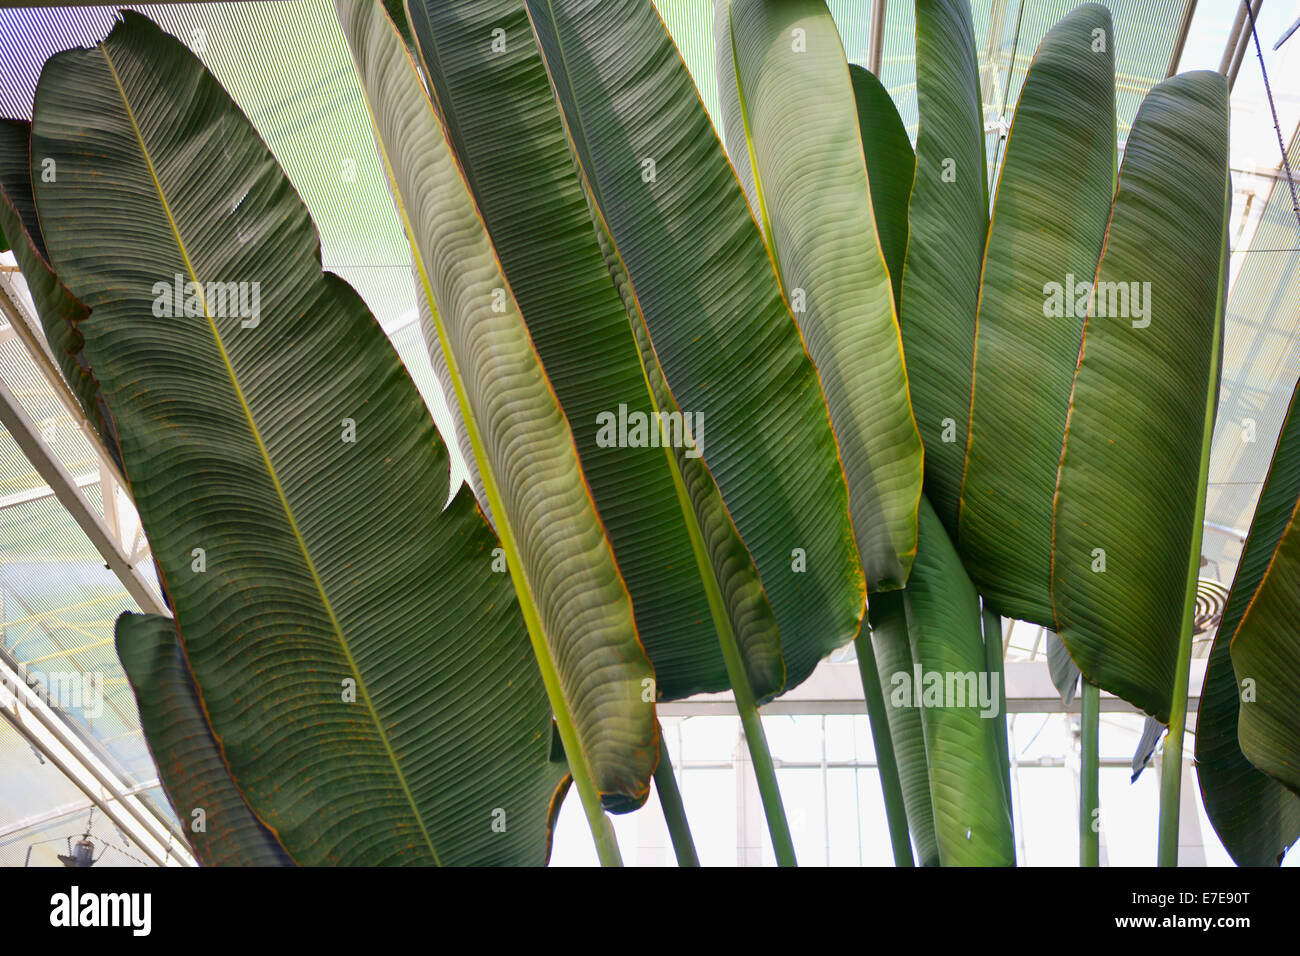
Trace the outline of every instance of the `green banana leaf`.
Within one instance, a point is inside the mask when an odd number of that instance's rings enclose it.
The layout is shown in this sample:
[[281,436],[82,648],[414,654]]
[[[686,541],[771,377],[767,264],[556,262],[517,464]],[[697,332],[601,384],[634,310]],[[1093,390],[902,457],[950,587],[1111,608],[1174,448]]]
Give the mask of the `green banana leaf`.
[[1230,650],[1238,684],[1254,680],[1257,697],[1240,708],[1238,733],[1243,753],[1251,763],[1288,788],[1294,794],[1300,794],[1300,690],[1300,642],[1295,631],[1295,608],[1300,605],[1300,534],[1294,515],[1274,555],[1274,561],[1234,636]]
[[[920,510],[920,542],[912,576],[903,593],[914,672],[901,675],[908,687],[895,676],[896,692],[907,691],[918,706],[925,737],[931,798],[940,859],[943,865],[1015,865],[1015,852],[1004,764],[1005,736],[998,734],[997,721],[1005,721],[1000,675],[995,688],[986,658],[979,597],[933,509],[924,498]],[[942,681],[938,706],[930,706],[934,677]],[[921,699],[917,701],[914,677],[921,683]]]
[[15,258],[26,282],[51,351],[59,368],[92,427],[110,456],[117,457],[117,440],[97,383],[81,355],[82,337],[77,325],[88,313],[86,307],[71,294],[50,266],[32,193],[32,164],[29,150],[30,124],[17,120],[0,119],[0,230],[12,240]]
[[1228,89],[1222,75],[1201,70],[1158,83],[1143,101],[1129,136],[1075,376],[1056,497],[1052,560],[1052,593],[1058,634],[1086,680],[1131,702],[1167,725],[1170,721],[1180,634],[1190,630],[1195,598],[1205,480],[1223,302],[1222,265],[1227,233]]
[[[550,761],[550,709],[509,580],[490,571],[496,541],[466,489],[447,507],[448,457],[420,395],[362,299],[339,277],[321,271],[319,239],[306,210],[252,126],[195,56],[143,16],[128,11],[101,45],[59,54],[45,66],[34,100],[33,154],[57,160],[57,182],[36,182],[36,200],[52,262],[92,314],[81,323],[86,353],[117,424],[127,478],[160,571],[200,699],[233,780],[252,810],[298,864],[542,863],[550,808],[565,768]],[[180,308],[172,301],[175,277],[196,284]]]
[[[451,376],[450,368],[440,343],[435,339],[425,339],[431,368],[446,399],[446,409],[451,420],[456,444],[466,471],[466,481],[487,521],[495,527],[482,476],[474,452],[473,445],[467,424],[458,402],[451,400],[456,394],[455,383]],[[434,316],[434,305],[426,291],[418,268],[412,265],[412,280],[416,292],[417,310],[421,331],[435,331],[438,323]]]
[[[1294,798],[1300,794],[1300,636],[1296,628],[1296,608],[1300,606],[1300,498],[1300,443],[1296,439],[1294,395],[1260,500],[1220,633],[1229,636],[1231,659],[1240,706],[1237,712],[1237,739],[1245,759],[1283,786],[1293,799],[1287,804],[1281,792],[1252,776],[1246,782],[1262,802],[1260,819],[1279,824],[1271,833],[1273,847],[1289,838],[1293,843],[1297,809]],[[1241,616],[1239,621],[1229,619],[1228,612]]]
[[1258,592],[1300,498],[1300,383],[1296,384],[1228,599],[1209,657],[1199,705],[1196,732],[1196,760],[1199,785],[1208,817],[1233,860],[1243,866],[1276,865],[1300,836],[1300,797],[1252,764],[1243,753],[1239,737],[1239,711],[1256,706],[1259,696],[1245,703],[1234,669],[1230,646],[1247,608]]
[[912,415],[891,282],[877,235],[852,83],[837,30],[823,0],[719,0],[728,6],[743,135],[748,141],[762,221],[783,284],[824,390],[847,481],[853,525],[869,591],[896,589],[905,585],[916,550],[916,515],[923,471],[921,442]]
[[[601,422],[619,418],[652,422],[661,404],[648,389],[648,376],[659,376],[652,354],[639,350],[623,300],[610,276],[559,112],[521,0],[413,2],[411,14],[424,66],[448,140],[460,162],[534,344],[572,428],[585,475],[631,596],[639,632],[654,667],[659,697],[669,700],[730,687],[686,521],[674,486],[673,463],[686,448],[651,445],[627,448],[612,442]],[[762,630],[773,643],[777,632],[770,610],[755,618],[752,606],[732,627]],[[781,691],[780,666],[754,688],[761,699]],[[779,646],[772,644],[766,656],[779,662]],[[746,563],[743,550],[728,551]],[[481,42],[501,30],[495,43]]]
[[899,318],[914,414],[925,446],[925,493],[955,541],[958,528],[958,511],[970,413],[977,308],[988,227],[988,196],[981,94],[970,7],[967,0],[917,0],[915,8],[918,121],[915,182],[911,187],[908,244],[901,276]]
[[[958,543],[975,585],[1007,616],[1054,627],[1049,590],[1053,497],[1084,316],[1070,292],[1073,280],[1086,285],[1095,275],[1113,192],[1115,171],[1114,40],[1109,11],[1094,2],[1080,6],[1054,26],[1044,38],[1026,75],[1007,142],[985,252],[977,325],[969,433],[960,505]],[[1049,290],[1054,282],[1070,301],[1055,315]],[[905,275],[904,310],[910,309]]]
[[1080,688],[1080,671],[1071,658],[1059,635],[1048,628],[1045,635],[1045,650],[1051,678],[1064,704],[1068,706],[1074,699]]
[[851,62],[848,66],[857,111],[858,125],[866,165],[876,232],[890,277],[897,313],[909,232],[908,212],[915,171],[915,155],[905,127],[889,93],[873,73]]
[[424,337],[440,344],[471,441],[494,519],[580,793],[591,782],[605,808],[621,813],[642,805],[658,754],[653,671],[638,638],[631,603],[586,483],[570,429],[545,372],[462,173],[399,33],[377,0],[339,0],[339,15],[371,112],[380,154],[435,322]]
[[117,651],[136,698],[142,726],[165,791],[198,861],[204,866],[290,866],[294,864],[272,834],[250,811],[232,780],[206,720],[172,620],[158,615],[143,615],[126,612],[118,618],[115,629]]
[[908,825],[917,854],[917,862],[922,866],[939,866],[941,862],[930,785],[930,772],[925,734],[920,709],[895,693],[901,688],[893,680],[897,674],[910,681],[914,666],[908,628],[908,618],[904,590],[873,593],[869,606],[870,640],[884,702],[886,719],[893,748]]
[[744,196],[673,42],[650,3],[617,0],[597,6],[569,0],[527,0],[528,13],[582,173],[609,234],[676,406],[707,422],[701,451],[739,535],[751,553],[778,624],[789,687],[801,682],[824,654],[853,638],[863,612],[865,584],[853,541],[843,474],[821,389]]
[[409,20],[406,11],[404,0],[382,0],[386,13],[397,29],[405,45],[415,54],[416,40]]
[[730,18],[730,0],[714,0],[713,34],[715,47],[715,67],[724,145],[735,174],[744,191],[755,221],[761,224],[763,218],[757,195],[753,171],[753,159],[748,138],[744,129],[744,114],[741,106],[739,89],[736,81],[734,41]]
[[1158,744],[1168,731],[1168,727],[1152,717],[1147,716],[1130,764],[1131,772],[1130,782],[1135,782],[1146,768],[1152,761]]
[[[717,587],[717,603],[725,609],[726,621],[714,621],[719,635],[727,627],[731,628],[755,704],[763,704],[785,688],[786,668],[775,616],[749,553],[741,541],[711,474],[701,458],[691,457],[683,446],[670,448],[675,468],[674,478],[677,493],[691,517],[686,524],[697,553],[704,552],[712,575],[704,575],[706,587]],[[625,305],[656,411],[680,412],[659,368],[644,322],[622,264],[604,225],[592,204],[592,219],[612,278]]]

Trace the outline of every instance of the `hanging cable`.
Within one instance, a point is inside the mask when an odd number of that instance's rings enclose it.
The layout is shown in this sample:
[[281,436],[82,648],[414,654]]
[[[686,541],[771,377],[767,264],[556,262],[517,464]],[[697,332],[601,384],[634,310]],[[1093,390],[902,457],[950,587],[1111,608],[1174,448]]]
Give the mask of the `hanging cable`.
[[1246,3],[1246,10],[1250,19],[1251,31],[1261,68],[1261,72],[1270,108],[1282,158],[1282,165],[1289,188],[1297,221],[1300,225],[1300,201],[1297,197],[1296,185],[1293,179],[1270,85],[1256,28],[1255,16],[1250,4]]

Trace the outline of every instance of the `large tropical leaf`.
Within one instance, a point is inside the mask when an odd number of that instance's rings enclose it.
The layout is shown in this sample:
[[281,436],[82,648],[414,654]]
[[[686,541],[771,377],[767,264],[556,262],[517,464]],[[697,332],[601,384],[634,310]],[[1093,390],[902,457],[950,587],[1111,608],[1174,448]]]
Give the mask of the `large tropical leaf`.
[[877,77],[863,67],[850,63],[849,69],[869,184],[876,232],[890,277],[897,312],[909,233],[908,210],[915,172],[915,155],[905,127],[889,93]]
[[416,54],[415,48],[416,40],[408,18],[403,0],[381,0],[386,12],[398,31],[403,41],[412,52],[413,58]]
[[[36,91],[33,154],[57,160],[57,182],[36,182],[37,203],[52,262],[92,314],[81,323],[87,355],[117,424],[126,473],[172,606],[195,684],[232,778],[255,813],[299,864],[538,863],[544,860],[548,806],[564,768],[549,761],[551,714],[508,577],[490,572],[496,540],[465,489],[445,510],[449,459],[419,394],[365,304],[343,280],[322,271],[318,237],[306,210],[249,122],[193,54],[142,16],[129,12],[101,45],[56,55],[46,66]],[[192,308],[164,314],[178,275]],[[216,283],[249,283],[243,303]]]
[[1255,699],[1243,702],[1239,715],[1238,735],[1242,750],[1251,763],[1277,780],[1295,794],[1300,794],[1300,675],[1300,638],[1295,629],[1296,608],[1300,606],[1300,524],[1293,515],[1270,567],[1233,638],[1230,650],[1238,684],[1251,681]]
[[609,234],[676,406],[706,422],[702,453],[738,533],[751,554],[778,623],[789,687],[804,679],[821,656],[854,637],[863,611],[864,581],[852,537],[844,479],[821,388],[741,190],[680,57],[651,4],[635,0],[595,3],[589,0],[528,0],[529,15],[579,164]]
[[1278,443],[1219,633],[1229,637],[1231,661],[1235,673],[1234,694],[1240,701],[1240,709],[1226,707],[1226,676],[1207,672],[1207,686],[1212,676],[1218,676],[1221,710],[1208,715],[1225,725],[1233,709],[1237,714],[1237,737],[1243,755],[1255,766],[1286,788],[1293,801],[1287,802],[1275,784],[1267,787],[1232,758],[1225,769],[1236,771],[1231,797],[1254,796],[1261,801],[1255,821],[1261,828],[1259,853],[1295,842],[1298,814],[1295,797],[1300,794],[1300,637],[1295,624],[1300,601],[1300,442],[1295,393]]
[[[48,343],[59,368],[92,427],[111,456],[117,456],[117,441],[97,384],[81,353],[82,337],[77,325],[89,311],[66,288],[50,266],[32,192],[32,164],[29,152],[30,124],[16,120],[0,119],[0,232],[10,239],[15,257],[37,310]],[[43,162],[38,164],[41,175],[45,175],[47,168]],[[52,167],[51,173],[57,176],[57,167]]]
[[981,96],[970,9],[967,0],[917,0],[916,5],[916,74],[919,121],[916,148],[916,171],[910,199],[908,244],[901,279],[899,317],[914,414],[925,446],[925,492],[950,533],[955,535],[969,419],[980,278],[988,229],[988,197]]
[[[914,667],[909,633],[906,602],[902,591],[886,591],[872,595],[869,608],[870,643],[884,700],[885,715],[893,748],[908,825],[920,866],[937,866],[941,863],[930,786],[930,772],[924,728],[919,708],[912,706],[911,694],[904,698],[897,693],[905,687],[894,679],[898,675],[910,682]],[[863,652],[863,642],[858,641],[859,654]]]
[[377,0],[342,0],[339,17],[369,103],[381,156],[426,296],[435,307],[425,338],[440,344],[474,451],[495,523],[534,644],[580,793],[590,776],[606,807],[621,812],[643,803],[658,752],[652,671],[638,638],[630,601],[585,480],[571,433],[458,164],[401,38]]
[[[889,269],[896,310],[901,284],[903,258],[906,252],[908,228],[908,204],[916,162],[908,135],[891,97],[875,75],[855,64],[848,64],[871,193],[871,211],[863,215],[873,215],[884,258]],[[869,627],[864,627],[856,641],[864,692],[877,756],[896,865],[912,865],[912,853],[906,821],[906,809],[885,700],[881,689]],[[919,721],[905,728],[921,741]],[[931,831],[928,845],[936,854]],[[725,12],[728,6],[719,2],[718,9]]]
[[1052,596],[1059,635],[1086,680],[1137,705],[1163,723],[1169,724],[1180,636],[1190,632],[1195,602],[1206,463],[1213,413],[1223,294],[1222,261],[1226,240],[1228,89],[1221,75],[1204,71],[1179,75],[1156,86],[1141,105],[1129,137],[1080,352],[1060,464],[1052,552]]
[[[936,514],[924,498],[920,510],[920,542],[912,576],[903,593],[914,672],[902,676],[920,683],[921,700],[912,686],[912,705],[919,708],[925,736],[931,799],[940,858],[943,865],[1013,865],[1015,858],[1010,805],[1003,770],[1004,737],[998,734],[997,720],[1004,720],[1000,685],[994,688],[986,660],[979,597]],[[937,690],[937,704],[931,704],[933,691]]]
[[[711,474],[701,458],[691,456],[683,446],[672,447],[675,490],[689,516],[686,525],[697,555],[703,554],[712,571],[700,568],[706,588],[718,590],[710,604],[719,636],[730,627],[755,703],[760,704],[777,695],[786,685],[786,668],[775,616],[751,558],[732,521]],[[593,220],[611,276],[626,307],[656,411],[681,412],[664,379],[622,263],[605,226],[593,207]],[[725,609],[726,620],[716,620],[721,610]]]
[[1276,865],[1300,835],[1300,797],[1254,766],[1243,753],[1239,737],[1239,713],[1259,704],[1258,687],[1239,686],[1229,647],[1245,613],[1263,581],[1300,498],[1300,382],[1294,390],[1226,606],[1210,654],[1199,704],[1196,732],[1196,760],[1199,784],[1207,814],[1225,847],[1240,866]]
[[922,449],[911,410],[891,282],[877,235],[853,89],[839,35],[823,0],[716,0],[728,7],[743,136],[748,140],[762,221],[785,289],[824,390],[847,479],[853,525],[869,591],[899,588],[906,582],[916,548],[916,513],[922,478]]
[[115,629],[117,651],[136,697],[141,723],[163,787],[201,865],[284,866],[293,864],[270,831],[252,814],[231,778],[208,724],[182,652],[173,620],[157,615],[127,613],[118,618]]
[[1131,782],[1135,782],[1152,760],[1157,746],[1162,737],[1167,733],[1168,727],[1152,717],[1148,715],[1144,722],[1143,728],[1130,763],[1131,771]]
[[[477,503],[489,523],[493,523],[492,513],[466,421],[459,403],[455,401],[456,391],[449,364],[440,343],[435,339],[426,339],[431,368],[446,401],[446,409],[451,421],[456,445],[466,471],[466,480],[474,494]],[[434,316],[434,305],[426,291],[418,269],[412,264],[412,279],[416,290],[417,310],[421,330],[427,332],[437,330],[437,321]]]
[[1074,699],[1080,688],[1080,671],[1071,658],[1059,635],[1054,631],[1048,629],[1045,634],[1045,650],[1050,676],[1064,704],[1068,706]]
[[[641,639],[654,666],[658,694],[667,700],[727,688],[729,683],[685,517],[674,486],[673,464],[683,447],[661,448],[659,440],[634,448],[612,443],[603,422],[618,418],[650,421],[659,404],[648,390],[648,376],[658,376],[652,353],[640,353],[623,302],[610,275],[560,116],[522,0],[412,2],[412,20],[437,112],[465,174],[536,349],[571,425],[586,477],[630,593]],[[775,623],[769,612],[735,620],[733,630],[761,628],[772,643],[769,656],[779,662]],[[779,668],[754,689],[761,699],[781,690]],[[738,635],[742,648],[750,635]]]
[[744,116],[735,72],[734,39],[731,28],[729,0],[713,0],[713,33],[715,48],[715,67],[722,122],[722,132],[725,149],[737,178],[743,189],[755,220],[761,223],[762,215],[755,185],[749,139],[744,130]]
[[[1114,186],[1115,142],[1113,36],[1109,11],[1094,2],[1078,7],[1045,35],[1025,79],[1008,139],[990,226],[981,283],[968,441],[960,507],[958,545],[977,587],[1007,616],[1053,627],[1049,590],[1053,499],[1072,382],[1079,352],[1087,296],[1076,310],[1071,281],[1086,286],[1095,275]],[[1051,315],[1051,284],[1065,285],[1069,308]],[[905,273],[903,308],[910,311]],[[959,410],[949,409],[944,417],[957,417]]]

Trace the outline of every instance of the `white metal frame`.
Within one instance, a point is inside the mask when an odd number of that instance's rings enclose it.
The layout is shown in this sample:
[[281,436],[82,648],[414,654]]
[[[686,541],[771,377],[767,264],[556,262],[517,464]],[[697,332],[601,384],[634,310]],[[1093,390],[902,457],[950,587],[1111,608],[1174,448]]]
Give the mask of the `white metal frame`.
[[880,78],[887,0],[873,0],[870,24],[868,68],[870,72]]
[[[117,524],[114,489],[105,486],[104,497],[106,521],[93,510],[81,489],[86,477],[74,478],[49,446],[35,424],[4,381],[0,380],[0,420],[56,498],[70,514],[141,609],[152,613],[168,614],[169,610],[154,587],[133,562],[129,551],[108,523]],[[65,406],[70,405],[69,412],[97,453],[100,475],[95,479],[116,487],[119,482],[117,468],[90,427],[62,377],[49,358],[46,346],[34,334],[25,309],[13,295],[8,276],[0,276],[0,307],[24,343],[38,370]]]
[[[125,487],[122,477],[62,376],[25,302],[24,290],[9,271],[0,273],[0,312],[9,324],[4,337],[20,339],[38,372],[96,454],[99,463],[95,471],[73,477],[5,381],[0,377],[0,421],[46,485],[0,499],[0,509],[53,496],[67,510],[136,604],[144,611],[166,615],[170,611],[154,586],[139,568],[139,561],[147,560],[148,550],[139,540],[123,541],[117,506],[117,488]],[[183,839],[140,793],[158,783],[131,784],[39,695],[32,690],[15,664],[0,654],[0,715],[87,797],[91,805],[97,806],[144,855],[159,866],[198,865]],[[77,811],[56,807],[34,821],[29,819],[5,828],[5,834]],[[104,517],[95,512],[83,489],[100,482]]]
[[151,804],[140,796],[140,785],[128,782],[76,732],[65,721],[25,680],[23,676],[4,655],[0,655],[0,715],[9,723],[110,818],[135,847],[160,866],[197,866],[191,851]]
[[[833,662],[823,661],[806,681],[760,709],[762,715],[846,715],[866,713],[857,662]],[[1068,706],[1063,703],[1052,681],[1047,661],[1039,659],[1026,661],[1008,660],[1004,666],[1007,713],[1080,713],[1078,697]],[[734,700],[730,692],[701,694],[680,701],[660,702],[656,711],[663,717],[712,716],[730,716],[735,714]],[[1199,702],[1199,689],[1203,684],[1206,660],[1199,657],[1191,662],[1189,714],[1195,715]],[[1102,691],[1100,712],[1139,714],[1138,710],[1127,702]]]

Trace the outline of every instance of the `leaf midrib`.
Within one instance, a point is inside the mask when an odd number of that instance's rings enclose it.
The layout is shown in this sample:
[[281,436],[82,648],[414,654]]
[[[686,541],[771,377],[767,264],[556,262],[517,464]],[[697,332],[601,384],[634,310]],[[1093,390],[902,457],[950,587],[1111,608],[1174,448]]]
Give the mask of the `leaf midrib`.
[[208,309],[203,285],[198,277],[160,181],[152,158],[119,75],[105,43],[100,48],[120,96],[129,121],[186,269],[197,288],[204,314],[215,343],[268,474],[335,634],[347,664],[356,681],[359,694],[373,722],[380,740],[391,762],[399,784],[436,865],[441,865],[438,855],[392,746],[369,694],[306,543],[297,523],[219,332]]

